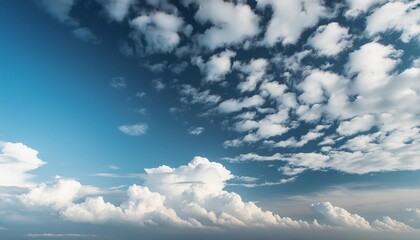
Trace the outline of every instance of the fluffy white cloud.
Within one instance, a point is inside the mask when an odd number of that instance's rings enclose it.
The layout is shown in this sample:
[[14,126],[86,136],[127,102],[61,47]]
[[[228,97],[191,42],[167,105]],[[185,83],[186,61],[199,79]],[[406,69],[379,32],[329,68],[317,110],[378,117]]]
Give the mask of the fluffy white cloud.
[[261,9],[270,6],[273,10],[273,15],[268,25],[264,38],[264,45],[273,46],[280,41],[283,45],[294,44],[299,40],[300,36],[305,29],[315,26],[321,18],[326,16],[327,11],[325,7],[323,6],[322,1],[316,0],[285,0],[281,1],[273,0],[259,0],[256,5]]
[[346,48],[351,46],[350,36],[352,36],[348,33],[349,29],[341,26],[336,22],[332,22],[327,25],[323,25],[318,27],[314,35],[309,38],[308,43],[310,45],[321,55],[330,56],[335,56],[341,52]]
[[33,176],[27,172],[32,171],[40,167],[46,163],[37,157],[39,152],[21,143],[0,142],[0,186],[12,186],[23,187],[33,185],[30,180]]
[[264,99],[259,95],[255,95],[251,97],[246,97],[242,99],[229,99],[224,101],[219,104],[218,109],[220,112],[225,113],[230,113],[239,111],[246,108],[253,108],[258,107],[264,104]]
[[355,90],[358,92],[365,92],[374,90],[385,85],[390,79],[389,72],[394,69],[398,62],[395,58],[400,53],[391,45],[386,46],[376,42],[371,42],[364,45],[359,49],[349,54],[349,61],[347,65],[349,73],[357,74],[355,81]]
[[348,9],[345,13],[345,16],[348,17],[356,17],[360,15],[361,14],[366,13],[369,9],[375,5],[377,5],[386,2],[386,0],[346,0],[347,6],[348,4]]
[[248,92],[253,91],[257,88],[257,84],[261,81],[262,81],[265,75],[267,66],[268,66],[268,62],[267,60],[262,58],[257,58],[259,59],[253,59],[247,64],[242,64],[236,61],[233,68],[237,69],[246,75],[245,81],[242,81],[238,84],[237,88],[242,92]]
[[53,185],[48,185],[43,183],[33,188],[26,194],[19,196],[19,200],[25,205],[29,207],[36,207],[38,206],[51,207],[57,210],[61,209],[68,206],[72,205],[74,200],[87,195],[97,194],[100,192],[97,188],[89,186],[83,186],[78,182],[74,180],[68,179],[60,179]]
[[199,8],[195,15],[196,20],[203,25],[209,23],[212,25],[210,28],[206,29],[204,33],[200,34],[197,38],[199,45],[203,46],[211,50],[214,50],[220,47],[230,46],[243,43],[247,39],[252,37],[259,33],[259,17],[252,11],[250,6],[244,3],[236,3],[220,0],[214,0],[210,1],[195,1],[199,4]]
[[329,202],[321,202],[323,203],[312,204],[311,208],[316,212],[322,215],[327,219],[329,223],[340,226],[345,228],[365,230],[370,230],[371,228],[370,223],[365,219],[357,214],[353,214],[342,208],[334,206]]
[[337,132],[342,135],[348,136],[353,135],[360,132],[366,131],[372,128],[375,124],[375,120],[374,116],[370,115],[363,115],[354,118],[348,121],[345,121],[341,122],[337,129]]
[[340,76],[334,73],[330,72],[326,72],[315,69],[305,78],[303,82],[299,83],[297,87],[304,92],[298,97],[302,102],[308,104],[312,104],[321,103],[327,99],[325,98],[335,93],[339,90],[341,83],[344,83]]
[[376,220],[370,223],[364,218],[356,214],[353,214],[347,211],[346,209],[334,206],[329,202],[321,202],[323,203],[312,204],[311,207],[314,211],[324,216],[328,222],[334,226],[339,226],[345,229],[367,230],[386,231],[402,232],[409,231],[413,231],[414,229],[404,223],[398,221],[386,216],[381,220]]
[[401,37],[400,37],[403,42],[408,43],[412,39],[416,40],[420,40],[420,10],[418,7],[418,2],[414,1],[390,1],[384,5],[379,8],[375,10],[375,12],[368,17],[367,20],[366,32],[371,36],[375,36],[375,35],[389,31],[394,32],[401,32]]
[[181,40],[179,33],[182,29],[184,22],[181,17],[163,12],[155,12],[147,15],[141,15],[130,21],[130,26],[135,30],[131,32],[130,37],[135,41],[137,52],[146,54],[161,53],[168,53],[172,52]]
[[226,50],[222,52],[214,55],[210,57],[210,59],[205,63],[201,57],[192,58],[192,63],[199,67],[200,71],[205,75],[205,80],[208,82],[218,82],[224,80],[225,75],[232,71],[231,67],[232,63],[231,60],[236,54],[230,50]]
[[61,213],[64,219],[77,222],[101,223],[108,222],[126,222],[141,225],[164,225],[187,226],[191,226],[191,224],[179,218],[176,214],[174,210],[165,206],[165,196],[163,196],[158,193],[152,192],[146,187],[131,185],[127,191],[128,196],[128,200],[119,206],[116,206],[111,203],[105,201],[101,196],[92,198],[88,198],[83,202],[79,204],[74,204],[64,209]]
[[131,136],[139,136],[145,134],[148,128],[148,125],[144,123],[137,123],[139,124],[127,125],[122,125],[118,127],[119,130],[124,133]]
[[60,180],[53,185],[43,184],[33,189],[27,194],[18,197],[27,207],[49,206],[58,211],[64,219],[76,222],[101,223],[111,222],[118,223],[129,223],[137,225],[146,225],[196,227],[216,227],[220,228],[235,227],[277,227],[300,228],[310,228],[312,225],[304,221],[297,221],[277,215],[269,211],[264,211],[254,203],[243,201],[239,194],[223,190],[229,180],[234,179],[234,175],[220,163],[212,162],[205,158],[195,157],[189,164],[174,168],[162,166],[157,168],[145,169],[144,186],[132,185],[127,190],[128,199],[119,205],[104,201],[103,196],[88,197],[82,202],[74,202],[83,195],[80,190],[86,187],[73,180]]
[[116,21],[121,22],[127,14],[131,5],[137,1],[138,0],[98,0],[103,6],[107,13],[110,18]]
[[323,130],[326,127],[322,125],[318,125],[315,129],[310,131],[306,134],[302,136],[301,137],[299,141],[297,141],[295,137],[290,137],[289,139],[281,141],[277,143],[267,143],[274,147],[284,147],[282,148],[291,147],[301,147],[305,145],[309,142],[317,139],[324,135],[325,134],[319,131]]
[[372,223],[372,227],[373,227],[378,230],[389,231],[401,232],[406,231],[411,231],[415,230],[411,227],[401,222],[395,220],[387,216],[386,216],[381,220],[376,220],[373,222]]

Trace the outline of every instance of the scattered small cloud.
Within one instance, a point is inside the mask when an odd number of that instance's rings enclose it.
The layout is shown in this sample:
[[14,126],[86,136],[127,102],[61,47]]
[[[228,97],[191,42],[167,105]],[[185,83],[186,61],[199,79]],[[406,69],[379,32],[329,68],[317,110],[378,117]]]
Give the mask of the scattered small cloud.
[[127,84],[124,77],[115,77],[111,79],[109,83],[110,87],[117,89],[122,89],[127,87]]
[[196,136],[201,135],[204,131],[205,130],[204,127],[192,127],[188,129],[188,133],[191,135],[195,135]]
[[119,130],[124,133],[131,136],[138,136],[142,135],[146,133],[148,129],[148,125],[145,123],[136,123],[138,124],[128,125],[122,125],[118,127]]

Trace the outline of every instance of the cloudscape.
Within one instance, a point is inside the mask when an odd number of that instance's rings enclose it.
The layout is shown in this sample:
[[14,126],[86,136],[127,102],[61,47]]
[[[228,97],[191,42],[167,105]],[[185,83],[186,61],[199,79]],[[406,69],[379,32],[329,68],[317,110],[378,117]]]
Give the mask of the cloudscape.
[[117,0],[6,0],[0,2],[0,231],[0,239],[11,240],[34,239],[278,239],[320,239],[418,239],[420,229],[420,2],[414,0]]

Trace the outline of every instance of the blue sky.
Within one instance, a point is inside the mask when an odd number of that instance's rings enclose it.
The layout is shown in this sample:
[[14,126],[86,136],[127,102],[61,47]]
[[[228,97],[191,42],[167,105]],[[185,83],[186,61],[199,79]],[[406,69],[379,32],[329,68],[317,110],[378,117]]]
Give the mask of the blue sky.
[[[339,3],[332,1],[293,1],[107,0],[87,1],[73,0],[1,1],[0,6],[0,28],[3,33],[0,39],[0,235],[8,239],[47,238],[55,239],[130,238],[142,234],[151,239],[168,238],[270,238],[279,235],[302,239],[342,236],[348,239],[415,238],[420,228],[419,195],[420,113],[417,104],[420,99],[420,24],[419,3],[414,1],[350,0]],[[357,229],[360,235],[351,235]]]

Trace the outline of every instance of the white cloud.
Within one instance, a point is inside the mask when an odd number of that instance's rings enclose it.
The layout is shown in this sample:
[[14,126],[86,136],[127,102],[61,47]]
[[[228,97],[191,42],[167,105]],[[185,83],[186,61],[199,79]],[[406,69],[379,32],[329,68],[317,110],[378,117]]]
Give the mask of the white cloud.
[[29,181],[33,176],[27,172],[32,171],[40,167],[46,163],[37,157],[38,153],[39,152],[21,143],[0,142],[0,186],[11,186],[24,187],[29,186],[34,184]]
[[347,211],[346,209],[334,206],[329,202],[321,202],[323,203],[312,204],[311,207],[314,211],[324,216],[328,222],[334,226],[339,226],[345,229],[366,230],[387,231],[400,232],[413,231],[413,228],[403,223],[386,216],[381,220],[376,219],[376,220],[370,223],[364,218],[356,214],[353,214]]
[[329,202],[321,202],[323,203],[312,204],[311,207],[314,211],[322,215],[327,219],[329,223],[340,226],[346,228],[352,229],[367,230],[371,229],[370,223],[365,219],[357,214],[353,214],[342,208],[334,206]]
[[411,227],[401,222],[395,220],[387,216],[386,216],[381,220],[376,220],[373,222],[372,223],[372,227],[373,227],[378,230],[387,231],[401,232],[406,231],[411,231],[415,230]]
[[243,43],[247,39],[251,38],[259,33],[259,18],[251,9],[249,5],[242,3],[235,4],[232,2],[228,2],[221,0],[214,0],[210,1],[197,1],[199,8],[194,17],[199,23],[204,24],[210,23],[212,26],[204,31],[205,32],[197,36],[198,44],[212,50],[214,50],[220,47],[224,47]]
[[221,52],[210,57],[210,59],[205,63],[201,57],[192,58],[192,63],[198,66],[200,70],[205,76],[205,80],[208,82],[218,82],[224,80],[225,75],[232,71],[231,66],[231,59],[237,54],[229,50],[224,50],[226,51]]
[[[220,163],[212,162],[205,158],[195,157],[190,163],[175,168],[171,168],[163,165],[157,168],[145,169],[144,186],[132,185],[127,190],[128,199],[119,205],[108,202],[101,196],[88,197],[81,201],[74,201],[81,197],[80,189],[86,187],[73,180],[66,180],[60,179],[53,185],[48,186],[44,184],[30,190],[30,192],[18,197],[29,207],[49,206],[58,211],[63,219],[76,222],[99,223],[128,223],[141,226],[146,225],[192,227],[215,227],[220,228],[243,227],[269,227],[310,228],[312,225],[304,221],[297,221],[277,215],[269,211],[264,211],[253,202],[244,202],[238,193],[224,191],[228,181],[234,178],[233,174]],[[268,185],[284,183],[294,179],[284,179],[278,183],[265,182],[261,185]]]
[[384,86],[390,79],[389,73],[393,70],[398,63],[398,59],[394,59],[400,54],[391,44],[386,46],[376,42],[371,42],[364,45],[359,49],[349,54],[349,61],[347,65],[349,73],[357,74],[355,81],[355,90],[358,92],[368,92]]
[[374,125],[375,127],[375,119],[373,115],[363,115],[354,118],[348,121],[342,121],[338,127],[337,132],[342,135],[348,136],[353,135],[357,133],[370,130]]
[[148,125],[144,123],[137,123],[139,124],[127,125],[122,125],[118,127],[119,130],[124,133],[131,136],[139,136],[145,134],[148,128]]
[[333,72],[323,71],[317,69],[313,69],[310,73],[304,80],[304,81],[298,84],[296,87],[304,92],[299,96],[299,100],[304,103],[308,104],[312,104],[321,103],[325,101],[330,97],[335,94],[343,94],[341,90],[345,87],[346,81],[342,77]]
[[420,10],[418,7],[418,2],[414,1],[391,1],[377,9],[367,19],[366,31],[370,36],[374,36],[380,33],[383,33],[388,31],[393,32],[401,32],[401,36],[400,38],[404,43],[408,43],[412,39],[419,41],[420,39]]
[[118,22],[121,22],[125,17],[128,13],[130,6],[138,0],[98,0],[103,6],[107,13],[110,18]]
[[203,133],[205,129],[203,128],[205,127],[193,127],[189,129],[188,132],[191,135],[195,135],[197,136]]
[[182,96],[181,101],[188,104],[197,104],[213,105],[219,102],[221,98],[219,95],[211,94],[209,90],[200,91],[200,90],[192,86],[187,84],[182,84],[184,85],[181,85],[180,93]]
[[237,88],[242,92],[248,92],[253,91],[257,88],[257,84],[261,81],[262,81],[264,76],[265,76],[267,65],[268,67],[268,62],[267,60],[262,58],[257,58],[259,59],[251,59],[249,63],[247,64],[242,64],[239,62],[235,62],[234,67],[236,69],[237,69],[246,75],[245,81],[241,81],[238,85]]
[[112,88],[121,89],[127,87],[127,82],[126,84],[125,78],[121,77],[115,77],[110,80],[109,84]]
[[220,112],[225,113],[230,113],[239,111],[246,108],[253,108],[258,107],[264,104],[264,99],[259,95],[255,95],[251,97],[246,97],[242,99],[229,99],[224,101],[219,104],[218,109]]
[[136,48],[139,53],[149,54],[160,53],[170,53],[177,47],[181,40],[179,33],[182,29],[184,22],[180,17],[162,12],[155,12],[148,15],[141,15],[130,21],[130,26],[135,30],[131,32],[130,37],[136,42]]
[[315,34],[310,37],[307,43],[312,46],[320,55],[331,56],[335,56],[340,53],[345,49],[351,47],[351,43],[350,36],[352,36],[348,33],[349,29],[341,26],[336,22],[332,22],[327,25],[323,25],[317,28]]
[[386,2],[386,0],[346,0],[346,2],[348,6],[349,9],[345,12],[345,16],[348,17],[352,17],[350,18],[356,17],[362,14],[367,12],[369,9],[375,5],[377,5]]
[[305,171],[306,169],[307,168],[299,167],[292,167],[287,165],[285,166],[284,166],[278,169],[278,170],[282,172],[282,174],[289,176],[292,176],[297,175]]
[[100,192],[97,188],[89,186],[83,186],[78,182],[74,180],[68,179],[58,179],[54,185],[48,185],[43,183],[33,188],[26,194],[20,195],[19,199],[25,206],[30,207],[37,207],[41,206],[46,207],[51,207],[56,210],[72,205],[74,200],[87,195],[97,194]]
[[271,156],[262,156],[255,153],[248,153],[246,154],[241,154],[237,156],[232,158],[230,157],[225,157],[224,160],[226,160],[230,162],[234,162],[251,161],[278,161],[283,159],[283,157],[281,154],[277,153]]
[[285,0],[281,1],[273,0],[258,0],[257,7],[261,9],[270,6],[273,10],[273,14],[266,30],[263,43],[269,46],[273,46],[280,41],[283,45],[294,44],[299,40],[300,36],[305,29],[315,26],[321,18],[326,16],[326,8],[323,6],[322,1],[316,0]]

